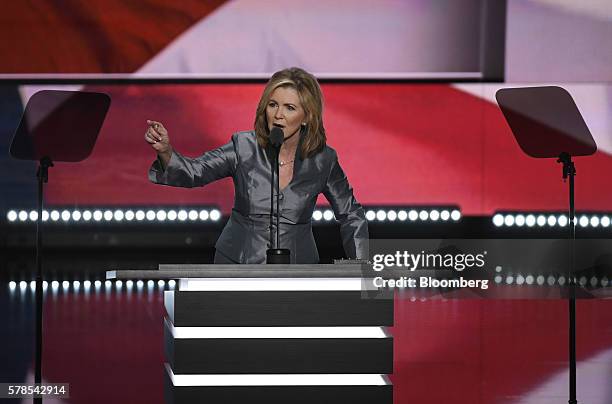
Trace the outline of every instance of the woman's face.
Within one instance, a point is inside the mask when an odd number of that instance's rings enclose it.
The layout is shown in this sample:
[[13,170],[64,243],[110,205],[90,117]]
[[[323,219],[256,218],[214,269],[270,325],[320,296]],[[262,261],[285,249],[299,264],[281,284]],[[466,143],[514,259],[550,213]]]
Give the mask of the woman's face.
[[300,101],[297,91],[291,87],[279,87],[272,92],[266,108],[266,113],[269,131],[275,126],[282,128],[285,138],[289,137],[299,130],[305,118],[305,113]]

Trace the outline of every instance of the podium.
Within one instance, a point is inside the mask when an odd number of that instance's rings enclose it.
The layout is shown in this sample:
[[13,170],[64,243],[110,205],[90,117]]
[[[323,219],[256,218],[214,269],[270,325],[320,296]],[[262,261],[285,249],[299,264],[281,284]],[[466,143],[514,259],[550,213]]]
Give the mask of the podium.
[[159,270],[123,270],[107,272],[107,279],[178,279],[177,289],[164,292],[165,317],[163,321],[165,348],[165,399],[167,403],[239,403],[354,403],[393,403],[393,387],[387,375],[393,373],[393,339],[385,327],[393,326],[393,298],[374,298],[363,291],[362,267],[354,264],[323,265],[160,265]]

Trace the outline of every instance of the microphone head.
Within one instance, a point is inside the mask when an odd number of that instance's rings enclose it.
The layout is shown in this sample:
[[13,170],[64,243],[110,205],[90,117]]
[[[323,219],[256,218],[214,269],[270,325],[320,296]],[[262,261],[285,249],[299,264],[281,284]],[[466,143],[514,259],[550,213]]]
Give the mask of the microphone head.
[[270,142],[273,147],[278,148],[283,144],[284,140],[284,134],[283,130],[279,127],[274,126],[270,132],[269,138]]

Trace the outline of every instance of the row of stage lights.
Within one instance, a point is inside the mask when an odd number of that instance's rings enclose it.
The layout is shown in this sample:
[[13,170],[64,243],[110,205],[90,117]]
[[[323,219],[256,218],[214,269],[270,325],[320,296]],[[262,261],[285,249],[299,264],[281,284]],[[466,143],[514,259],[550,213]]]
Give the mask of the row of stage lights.
[[[494,282],[497,284],[513,285],[514,284],[521,286],[522,285],[547,286],[566,286],[568,279],[566,276],[562,276],[556,277],[552,275],[547,276],[541,275],[535,277],[532,275],[527,275],[525,276],[520,274],[518,275],[508,275],[504,276],[500,275],[495,275]],[[612,284],[608,278],[604,277],[600,279],[594,276],[590,278],[583,276],[575,280],[578,286],[583,287],[589,286],[595,288],[600,286],[606,288],[604,287],[612,286]]]
[[[222,216],[218,209],[202,209],[198,210],[174,209],[167,210],[161,209],[155,210],[151,209],[125,210],[97,209],[93,210],[61,210],[43,211],[42,220],[46,221],[71,223],[112,222],[186,222],[205,221],[218,222]],[[366,219],[371,222],[414,222],[418,221],[427,222],[458,222],[462,216],[458,209],[431,209],[370,209],[366,211]],[[566,227],[569,222],[568,216],[564,214],[526,213],[497,213],[491,218],[495,227]],[[612,219],[610,215],[602,214],[583,214],[576,217],[576,225],[583,228],[609,228],[612,224]],[[10,210],[6,216],[9,222],[35,222],[38,218],[38,212],[34,210],[30,211],[22,210]],[[336,221],[333,211],[329,209],[323,210],[318,209],[313,212],[312,218],[316,222],[327,222]]]
[[[119,209],[113,210],[105,210],[97,209],[95,210],[61,210],[53,210],[49,212],[43,209],[42,218],[43,221],[62,222],[121,222],[125,221],[130,222],[136,221],[141,222],[145,221],[150,222],[177,221],[181,222],[192,221],[209,221],[216,222],[220,220],[221,216],[221,212],[216,209],[187,210],[183,209],[177,210],[165,210],[161,209],[157,210],[146,210],[142,209],[136,210],[123,210]],[[9,222],[34,222],[38,220],[38,212],[34,210],[28,212],[24,210],[18,211],[12,210],[7,213],[7,218]]]
[[[530,274],[525,275],[521,274],[512,274],[502,275],[502,266],[498,266],[494,269],[497,274],[494,278],[494,282],[499,285],[501,284],[510,285],[514,284],[519,286],[523,285],[546,286],[553,286],[557,285],[562,287],[566,285],[570,278],[563,275],[558,276],[550,275],[546,276],[542,275],[535,276]],[[612,286],[612,282],[605,276],[600,279],[595,276],[588,278],[584,275],[579,278],[574,278],[574,282],[580,287],[585,287],[589,286],[595,288],[600,286],[606,288],[604,287]]]
[[[43,222],[49,221],[70,223],[89,222],[166,222],[209,221],[216,222],[221,219],[221,213],[218,209],[187,210],[183,209],[175,210],[154,209],[126,210],[94,209],[96,210],[61,210],[43,211],[42,216]],[[460,211],[456,209],[383,209],[373,210],[366,210],[366,217],[367,221],[387,222],[444,221],[458,221],[461,217]],[[34,210],[30,211],[22,210],[10,210],[7,214],[8,222],[34,222],[38,220],[38,212]],[[312,219],[316,222],[328,222],[336,220],[333,211],[329,209],[323,210],[318,209],[313,212]]]
[[[402,209],[398,210],[392,209],[377,209],[379,210],[368,209],[365,215],[367,220],[371,222],[382,222],[386,221],[391,222],[397,221],[402,222],[408,221],[412,222],[419,221],[458,221],[461,217],[460,211],[456,209],[452,210],[424,209]],[[314,221],[333,221],[335,218],[333,211],[329,210],[315,210],[312,217]]]
[[[569,223],[569,219],[567,215],[563,214],[537,214],[515,213],[498,213],[493,216],[492,221],[496,227],[566,227]],[[576,216],[574,220],[577,226],[584,228],[590,227],[595,228],[601,227],[608,228],[612,223],[610,215],[594,214],[590,215],[584,214]]]
[[[82,289],[85,293],[89,293],[92,289],[96,292],[106,292],[115,291],[119,292],[125,289],[128,293],[134,290],[141,291],[146,287],[149,290],[153,290],[157,286],[159,290],[165,290],[166,286],[170,290],[176,289],[176,280],[160,280],[156,281],[150,280],[146,281],[140,280],[135,281],[131,280],[124,281],[120,280],[111,281],[107,280],[103,282],[99,280],[93,281],[87,280],[83,282],[76,280],[74,281],[53,281],[51,282],[43,281],[43,291],[47,291],[50,285],[52,291],[56,292],[60,290],[66,292],[70,291],[79,293]],[[546,276],[542,275],[535,276],[518,274],[514,275],[505,275],[497,274],[494,278],[494,282],[499,285],[516,285],[520,286],[524,285],[543,286],[566,286],[568,278],[562,275],[557,277],[550,275]],[[605,276],[600,279],[594,276],[590,278],[583,276],[576,279],[577,285],[581,287],[604,287],[612,286],[612,282]],[[25,292],[29,289],[33,293],[36,289],[36,282],[32,281],[28,282],[24,281],[17,282],[9,281],[9,290],[12,292],[18,291]]]
[[[103,281],[97,280],[93,281],[87,280],[81,282],[77,280],[71,281],[66,280],[61,282],[56,280],[49,282],[43,280],[43,291],[46,292],[50,287],[53,292],[61,290],[65,292],[71,291],[76,292],[83,291],[88,294],[92,289],[96,292],[104,291],[109,292],[113,290],[117,291],[121,291],[125,288],[126,291],[131,291],[135,288],[138,292],[146,287],[149,290],[153,290],[156,286],[161,290],[168,289],[173,290],[176,286],[176,280],[160,280],[156,281],[150,280],[146,281],[140,280],[128,280],[124,281],[120,280],[111,281],[109,280]],[[36,290],[36,281],[27,282],[23,281],[18,282],[14,281],[10,281],[8,286],[11,292],[18,290],[25,293],[28,289],[33,292]]]
[[447,209],[425,209],[393,210],[366,210],[366,219],[369,221],[377,221],[382,222],[387,221],[391,222],[398,221],[403,222],[408,221],[412,222],[419,221],[429,221],[433,222],[440,221],[457,221],[461,219],[461,212],[456,209],[451,210]]

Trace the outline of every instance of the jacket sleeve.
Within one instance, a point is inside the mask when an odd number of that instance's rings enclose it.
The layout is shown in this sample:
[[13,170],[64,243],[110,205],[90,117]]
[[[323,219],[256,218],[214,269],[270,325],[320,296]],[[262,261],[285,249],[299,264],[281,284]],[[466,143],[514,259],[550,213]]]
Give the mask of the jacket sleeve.
[[159,159],[155,160],[151,166],[148,173],[149,180],[153,183],[188,188],[202,186],[219,179],[226,177],[233,176],[236,170],[237,162],[237,157],[233,141],[212,151],[209,151],[196,158],[189,158],[184,156],[178,152],[174,151],[166,168],[164,169]]
[[334,212],[336,218],[339,222],[341,235],[345,252],[348,258],[359,259],[369,259],[369,237],[368,226],[363,207],[358,203],[353,194],[353,190],[349,183],[345,174],[339,164],[337,155],[334,151],[331,169],[323,192],[325,196],[330,203]]

